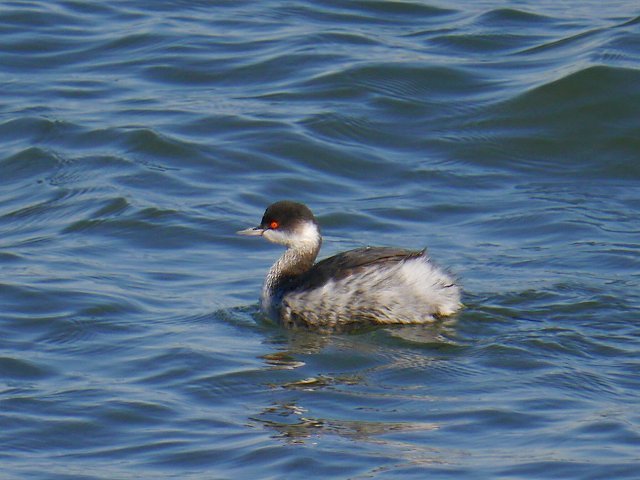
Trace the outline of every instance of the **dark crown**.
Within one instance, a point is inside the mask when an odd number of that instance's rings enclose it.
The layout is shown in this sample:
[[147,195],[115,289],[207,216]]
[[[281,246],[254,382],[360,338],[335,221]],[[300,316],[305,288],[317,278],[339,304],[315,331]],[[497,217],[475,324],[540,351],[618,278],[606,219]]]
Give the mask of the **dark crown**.
[[270,228],[272,222],[277,222],[280,228],[286,230],[292,230],[298,223],[309,221],[317,225],[317,221],[311,211],[305,204],[284,200],[286,201],[279,201],[270,205],[266,210],[263,216],[260,227],[266,229]]

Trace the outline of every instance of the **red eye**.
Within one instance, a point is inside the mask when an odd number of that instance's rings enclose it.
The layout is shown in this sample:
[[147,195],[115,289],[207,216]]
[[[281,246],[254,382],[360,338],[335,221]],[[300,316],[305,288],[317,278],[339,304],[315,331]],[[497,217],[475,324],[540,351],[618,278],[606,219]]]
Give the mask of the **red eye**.
[[270,228],[273,229],[277,229],[279,227],[279,223],[276,221],[272,221],[269,225]]

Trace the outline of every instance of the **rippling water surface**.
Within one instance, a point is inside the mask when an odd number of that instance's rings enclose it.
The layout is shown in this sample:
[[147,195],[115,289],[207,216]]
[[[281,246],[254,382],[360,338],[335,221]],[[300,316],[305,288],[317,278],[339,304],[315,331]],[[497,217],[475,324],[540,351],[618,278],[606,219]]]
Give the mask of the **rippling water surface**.
[[[640,8],[635,1],[502,2],[338,1],[123,1],[97,2],[33,0],[0,3],[0,461],[3,478],[113,479],[118,478],[466,478],[637,479],[640,467]],[[233,233],[257,223],[268,203],[285,197],[305,202],[317,213],[326,237],[322,256],[365,244],[425,247],[462,280],[466,309],[453,319],[429,326],[377,329],[347,336],[285,331],[260,319],[257,304],[262,278],[280,249]]]

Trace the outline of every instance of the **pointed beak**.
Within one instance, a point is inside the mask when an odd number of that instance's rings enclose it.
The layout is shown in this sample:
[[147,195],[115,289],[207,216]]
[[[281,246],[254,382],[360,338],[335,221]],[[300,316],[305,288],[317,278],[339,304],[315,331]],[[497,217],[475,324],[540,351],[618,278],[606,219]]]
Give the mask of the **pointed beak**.
[[255,228],[250,228],[238,231],[236,233],[240,235],[251,236],[262,236],[265,230],[259,227],[253,227]]

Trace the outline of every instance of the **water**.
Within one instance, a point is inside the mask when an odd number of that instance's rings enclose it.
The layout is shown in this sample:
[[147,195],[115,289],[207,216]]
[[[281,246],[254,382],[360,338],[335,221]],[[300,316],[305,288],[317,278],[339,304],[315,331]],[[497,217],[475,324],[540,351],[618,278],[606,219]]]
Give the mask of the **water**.
[[[224,478],[459,478],[637,479],[640,466],[640,288],[640,9],[636,2],[460,2],[324,1],[202,2],[90,2],[33,0],[0,3],[0,477],[4,479]],[[428,247],[433,257],[458,275],[464,285],[466,309],[456,318],[430,326],[378,329],[348,336],[286,331],[259,320],[257,301],[263,276],[280,249],[233,233],[257,223],[268,203],[285,197],[307,202],[318,216],[326,235],[322,256],[365,244]]]

